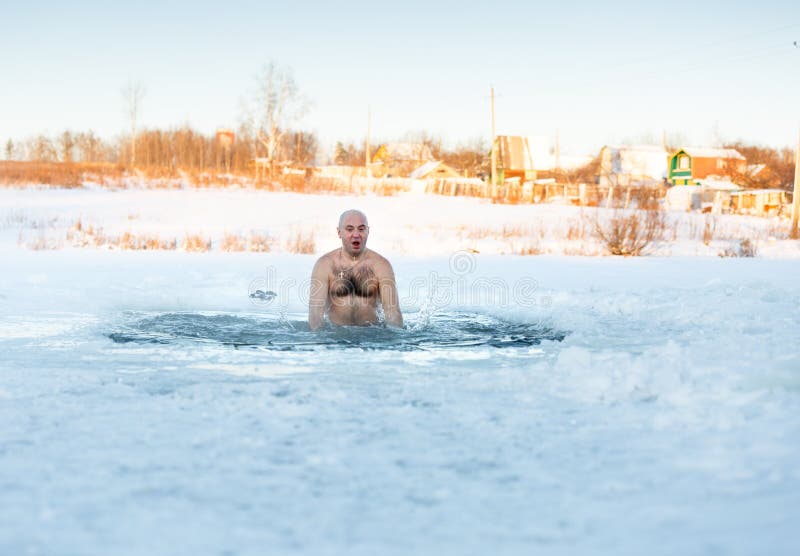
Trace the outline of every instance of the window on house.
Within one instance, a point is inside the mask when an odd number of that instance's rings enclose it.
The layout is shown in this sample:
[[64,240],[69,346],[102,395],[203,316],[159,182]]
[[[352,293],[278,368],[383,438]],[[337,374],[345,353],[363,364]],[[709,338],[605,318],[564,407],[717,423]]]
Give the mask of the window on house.
[[678,168],[681,170],[688,170],[689,168],[689,157],[685,155],[680,155],[678,159]]

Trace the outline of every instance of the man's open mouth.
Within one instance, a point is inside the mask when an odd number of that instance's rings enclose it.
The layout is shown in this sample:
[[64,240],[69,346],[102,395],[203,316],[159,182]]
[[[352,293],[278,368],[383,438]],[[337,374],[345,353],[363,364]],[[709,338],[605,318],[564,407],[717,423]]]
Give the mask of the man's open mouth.
[[350,243],[354,249],[360,249],[361,243],[360,241],[354,241]]

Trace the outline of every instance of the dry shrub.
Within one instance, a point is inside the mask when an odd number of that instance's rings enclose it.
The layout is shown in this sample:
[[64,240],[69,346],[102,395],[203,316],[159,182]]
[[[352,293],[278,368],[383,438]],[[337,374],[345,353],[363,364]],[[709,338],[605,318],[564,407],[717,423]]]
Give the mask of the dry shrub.
[[484,239],[493,235],[495,231],[488,227],[464,227],[464,233],[465,237],[469,239]]
[[[485,227],[468,227],[464,226],[459,228],[460,236],[469,239],[487,239],[485,238],[500,239],[521,238],[533,236],[535,231],[530,227],[519,225],[505,225],[501,228]],[[539,227],[539,238],[543,237],[545,231],[543,227]]]
[[255,233],[251,233],[248,242],[248,250],[252,252],[260,252],[265,253],[271,251],[271,238],[266,235],[260,235]]
[[661,201],[666,194],[666,188],[660,187],[638,187],[630,189],[630,197],[631,205],[643,210],[658,210]]
[[220,243],[220,250],[227,252],[241,252],[246,250],[246,245],[244,240],[239,236],[235,234],[225,234]]
[[731,244],[719,253],[719,257],[738,257],[751,258],[757,256],[757,252],[758,250],[756,242],[752,241],[749,239],[733,240]]
[[712,216],[711,217],[707,216],[705,219],[705,223],[702,236],[702,240],[704,245],[708,246],[713,239],[716,230],[717,222],[716,218]]
[[312,254],[316,252],[315,237],[314,232],[312,231],[305,233],[299,230],[287,241],[287,251],[294,254]]
[[176,249],[177,243],[176,239],[166,240],[162,240],[156,235],[136,235],[129,232],[125,232],[115,241],[105,242],[111,246],[126,250],[172,250]]
[[784,222],[777,220],[772,220],[766,230],[766,239],[771,239],[782,240],[789,239],[791,234],[790,230],[791,226]]
[[540,255],[544,253],[544,250],[541,246],[538,241],[532,240],[524,244],[518,246],[516,245],[512,246],[512,254],[519,255],[527,256],[534,255]]
[[504,225],[500,233],[500,238],[523,237],[531,235],[531,230],[527,229],[520,225]]
[[594,236],[603,244],[610,254],[622,256],[639,256],[645,254],[655,241],[663,240],[666,229],[666,219],[662,212],[655,210],[646,211],[614,209],[606,222],[602,222],[597,211],[593,225]]
[[50,185],[58,187],[80,187],[90,177],[95,178],[95,181],[102,181],[109,177],[120,177],[124,171],[121,166],[109,163],[79,163],[57,162],[9,161],[0,161],[0,185]]
[[0,185],[51,185],[57,187],[80,187],[83,183],[85,174],[89,172],[96,175],[117,174],[122,170],[113,164],[85,163],[79,164],[68,162],[33,162],[8,160],[0,162]]
[[198,234],[191,235],[187,233],[181,245],[182,249],[188,252],[208,252],[211,248],[211,240]]
[[18,244],[23,245],[29,249],[34,250],[55,250],[63,248],[63,242],[49,237],[42,231],[36,238],[27,241],[23,241],[22,237],[18,237]]
[[568,223],[567,233],[566,236],[567,240],[583,240],[585,236],[586,232],[586,224],[585,219],[582,217],[575,219],[570,219]]
[[174,239],[162,239],[156,234],[137,234],[127,231],[118,236],[109,236],[103,233],[102,227],[96,229],[91,225],[85,226],[80,218],[66,231],[66,240],[76,247],[106,247],[127,250],[175,250],[178,242]]

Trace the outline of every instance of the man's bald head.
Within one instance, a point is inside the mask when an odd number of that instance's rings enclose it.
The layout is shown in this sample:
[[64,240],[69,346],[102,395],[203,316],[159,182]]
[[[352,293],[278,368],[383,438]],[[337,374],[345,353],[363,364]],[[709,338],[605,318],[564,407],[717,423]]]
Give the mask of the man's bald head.
[[361,211],[355,209],[351,209],[346,211],[341,214],[339,219],[338,228],[341,229],[343,225],[345,220],[350,216],[358,216],[362,219],[364,224],[368,226],[367,216]]

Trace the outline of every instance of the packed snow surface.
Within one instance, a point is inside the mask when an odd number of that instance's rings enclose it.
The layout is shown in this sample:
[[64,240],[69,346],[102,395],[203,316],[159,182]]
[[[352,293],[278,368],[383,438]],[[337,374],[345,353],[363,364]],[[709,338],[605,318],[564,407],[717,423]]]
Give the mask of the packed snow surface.
[[[800,509],[800,267],[796,260],[689,258],[636,259],[490,256],[465,253],[427,258],[392,255],[406,324],[404,331],[378,328],[308,331],[305,316],[306,287],[314,256],[86,250],[31,251],[7,245],[0,254],[0,554],[158,554],[798,554]],[[250,296],[258,290],[276,292],[275,298]]]

